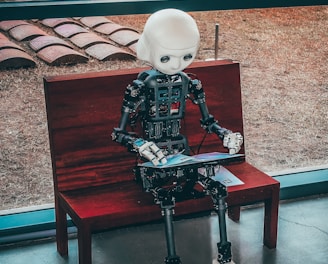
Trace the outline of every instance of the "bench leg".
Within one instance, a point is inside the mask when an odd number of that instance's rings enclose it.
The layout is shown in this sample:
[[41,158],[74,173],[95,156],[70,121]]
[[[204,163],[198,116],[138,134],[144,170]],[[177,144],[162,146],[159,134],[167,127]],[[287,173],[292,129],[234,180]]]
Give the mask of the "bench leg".
[[56,224],[56,237],[57,249],[58,253],[62,256],[67,256],[68,254],[68,239],[67,226],[67,222],[66,213],[60,205],[60,204],[57,198],[55,200],[55,204]]
[[91,241],[92,237],[91,236],[91,231],[89,226],[87,225],[82,224],[78,226],[78,248],[79,260],[79,264],[91,264],[92,262],[92,258]]
[[279,197],[279,187],[275,189],[274,189],[272,194],[272,198],[265,201],[265,206],[264,227],[264,236],[263,241],[264,245],[271,249],[276,248],[277,241],[278,219]]
[[236,222],[238,222],[240,219],[240,206],[228,206],[228,217],[232,220]]

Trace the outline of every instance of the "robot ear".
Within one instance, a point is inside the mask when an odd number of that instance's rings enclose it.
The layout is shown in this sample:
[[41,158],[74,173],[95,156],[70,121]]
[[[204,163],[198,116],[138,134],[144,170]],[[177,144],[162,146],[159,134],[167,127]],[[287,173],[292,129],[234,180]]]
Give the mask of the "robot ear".
[[145,39],[145,35],[146,34],[142,33],[137,43],[137,49],[136,47],[137,57],[140,61],[141,60],[148,62],[149,62],[150,58],[150,49],[149,44]]

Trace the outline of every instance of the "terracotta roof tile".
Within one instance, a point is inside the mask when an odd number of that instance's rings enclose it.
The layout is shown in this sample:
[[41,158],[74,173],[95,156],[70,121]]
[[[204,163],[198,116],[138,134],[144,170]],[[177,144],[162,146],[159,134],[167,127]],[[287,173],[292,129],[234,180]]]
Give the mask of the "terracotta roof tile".
[[137,51],[137,42],[134,43],[130,45],[128,45],[128,48],[131,49],[135,54]]
[[86,63],[88,60],[88,58],[82,54],[74,50],[64,46],[50,46],[40,50],[37,54],[37,56],[48,64],[53,66],[57,66],[65,64],[69,64]]
[[11,41],[7,39],[1,39],[0,37],[0,50],[3,49],[11,48],[20,50],[24,51],[24,49],[19,46]]
[[30,24],[25,21],[21,20],[11,20],[9,21],[1,21],[0,24],[0,29],[4,31],[7,31],[19,25],[23,25],[26,24],[24,25]]
[[87,32],[89,31],[81,26],[74,24],[64,24],[54,28],[54,31],[60,35],[64,37],[69,38],[77,34],[85,32]]
[[83,24],[91,28],[93,28],[102,24],[108,23],[112,23],[112,21],[111,21],[105,17],[101,16],[94,16],[92,17],[82,17],[80,20]]
[[121,45],[126,46],[130,45],[138,41],[138,40],[140,36],[137,32],[129,30],[121,30],[116,32],[115,32],[109,36],[110,39],[117,43]]
[[4,34],[0,33],[0,39],[4,40],[8,40],[8,39]]
[[[55,66],[63,64],[74,64],[88,61],[88,57],[83,53],[74,50],[73,44],[77,47],[84,50],[87,54],[99,60],[103,61],[113,59],[135,59],[136,48],[136,44],[140,36],[135,29],[117,24],[103,16],[92,16],[94,17],[66,18],[54,18],[31,21],[18,20],[8,21],[0,21],[0,29],[8,32],[0,35],[0,50],[11,50],[6,55],[2,55],[4,59],[1,67],[10,60],[12,64],[17,63],[17,67],[21,67],[18,62],[28,65],[36,65],[32,58],[27,58],[28,54],[24,52],[24,48],[11,41],[13,37],[16,41],[29,41],[29,45],[32,50],[36,52],[36,57],[41,60],[45,61],[47,64]],[[42,30],[42,26],[46,26],[50,28],[54,31],[52,36]],[[13,54],[13,50],[21,51],[25,57]],[[8,60],[3,56],[12,57]],[[97,33],[105,34],[99,36]],[[66,37],[70,40],[65,40]],[[56,32],[58,35],[54,36]]]
[[36,26],[29,24],[25,25],[20,25],[15,27],[10,30],[9,29],[9,34],[14,38],[19,41],[25,41],[30,40],[38,36],[45,35],[47,35],[47,33]]
[[107,35],[109,35],[117,31],[122,30],[127,30],[136,31],[133,29],[128,27],[122,26],[118,24],[112,23],[105,23],[107,24],[103,24],[96,27],[94,29],[96,32],[101,33]]
[[113,45],[109,44],[97,44],[90,47],[85,50],[87,54],[99,60],[103,61],[113,59],[117,59],[128,60],[135,59],[135,56],[131,53],[127,52],[124,50]]
[[48,18],[50,19],[45,19],[41,21],[42,24],[48,27],[54,28],[55,27],[65,24],[74,24],[81,25],[80,23],[73,19],[69,18]]
[[90,32],[86,33],[81,33],[74,36],[70,38],[70,41],[80,48],[86,48],[92,45],[102,43],[106,43],[110,44],[110,42],[94,33]]
[[31,56],[30,56],[25,52],[18,49],[13,49],[7,48],[9,49],[4,49],[0,50],[0,69],[13,68],[30,67],[34,67],[36,64]]
[[68,42],[62,39],[55,36],[40,36],[36,38],[35,38],[29,42],[29,46],[36,52],[37,52],[44,48],[49,46],[60,45],[65,46],[71,48],[73,48]]

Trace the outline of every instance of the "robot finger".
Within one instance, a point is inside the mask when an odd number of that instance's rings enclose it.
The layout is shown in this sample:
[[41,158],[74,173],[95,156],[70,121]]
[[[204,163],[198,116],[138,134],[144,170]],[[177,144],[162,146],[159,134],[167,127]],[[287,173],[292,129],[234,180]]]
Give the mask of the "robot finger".
[[240,148],[230,148],[229,151],[230,156],[231,155],[235,154],[239,152]]
[[150,148],[152,152],[156,155],[158,159],[162,164],[166,164],[167,162],[167,161],[161,149],[160,148],[159,149],[157,145],[153,143],[154,144],[150,145]]
[[140,153],[140,155],[144,157],[148,160],[152,162],[155,166],[159,165],[159,160],[153,153],[146,149],[143,149]]
[[163,158],[160,159],[160,161],[163,165],[167,163],[167,160],[163,154]]
[[143,152],[145,150],[150,149],[150,147],[153,143],[152,142],[144,141],[144,142],[139,148],[139,153]]
[[238,141],[239,145],[242,145],[243,141],[243,137],[240,133],[236,133],[236,140]]
[[223,141],[223,145],[224,147],[228,147],[228,144],[230,140],[230,136],[229,135],[225,135]]

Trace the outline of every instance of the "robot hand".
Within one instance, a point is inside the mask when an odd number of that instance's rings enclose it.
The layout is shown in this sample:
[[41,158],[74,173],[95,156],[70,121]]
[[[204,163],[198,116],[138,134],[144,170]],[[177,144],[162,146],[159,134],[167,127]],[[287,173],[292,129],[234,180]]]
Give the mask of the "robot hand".
[[134,143],[134,148],[138,151],[140,155],[150,161],[156,166],[160,164],[161,163],[162,165],[167,163],[167,161],[162,151],[154,142],[150,142],[139,138]]
[[223,142],[223,146],[229,149],[229,154],[234,154],[238,153],[240,149],[243,142],[243,136],[238,132],[234,133],[230,133],[224,136]]

